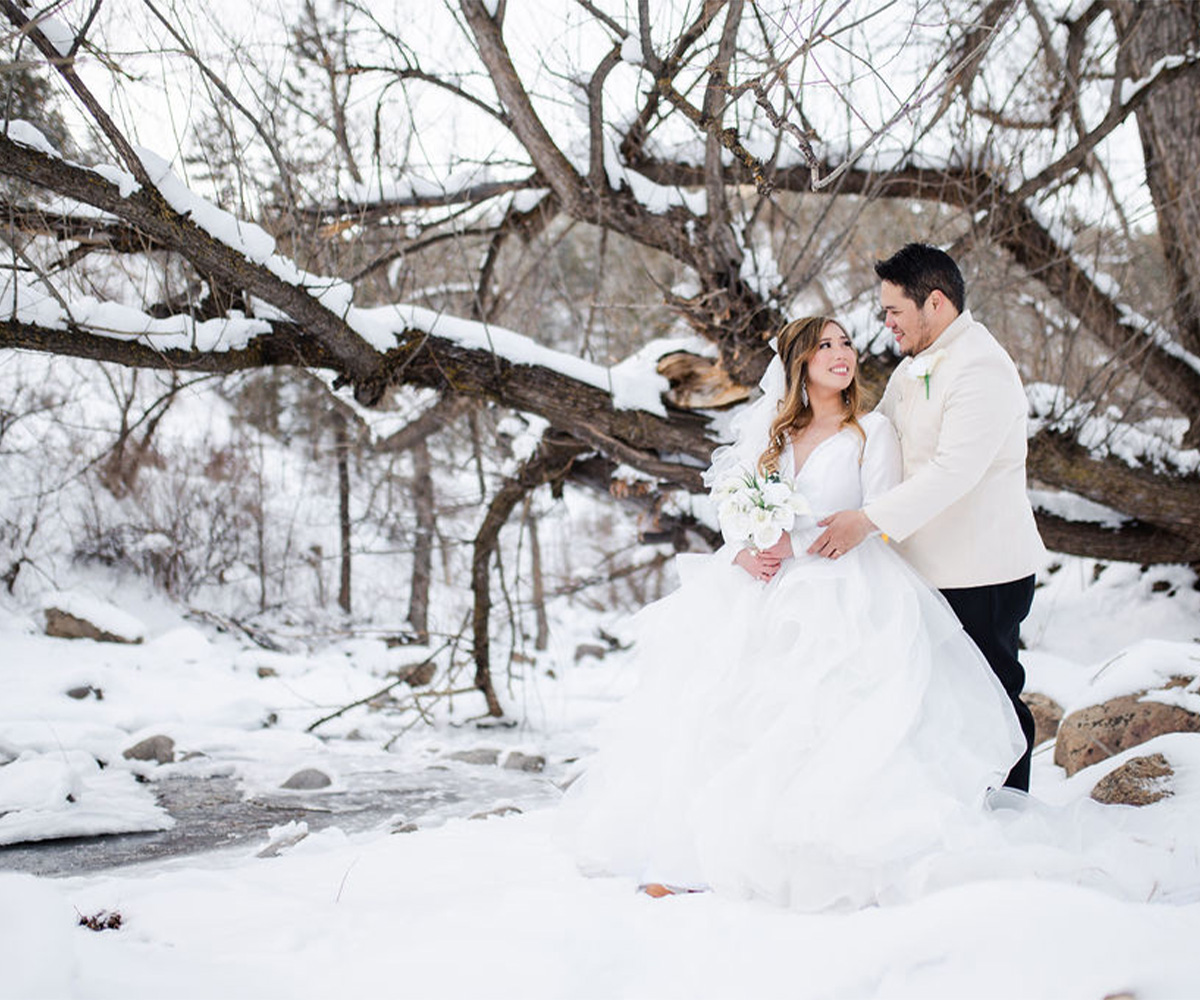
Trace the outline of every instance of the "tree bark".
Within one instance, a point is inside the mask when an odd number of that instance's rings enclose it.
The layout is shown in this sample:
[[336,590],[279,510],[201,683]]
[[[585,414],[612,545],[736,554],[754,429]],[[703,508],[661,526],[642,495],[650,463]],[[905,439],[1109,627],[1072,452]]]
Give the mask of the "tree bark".
[[1071,437],[1045,429],[1031,438],[1027,468],[1031,477],[1091,499],[1184,539],[1200,540],[1200,475],[1160,475],[1148,468],[1135,468],[1116,458],[1095,458]]
[[350,501],[350,483],[349,460],[350,445],[346,417],[336,408],[330,415],[333,423],[338,483],[338,514],[340,541],[340,577],[338,603],[345,615],[351,614],[352,532]]
[[[1187,72],[1152,90],[1136,113],[1145,163],[1146,180],[1156,211],[1158,228],[1174,297],[1173,308],[1180,343],[1200,358],[1200,65],[1192,65]],[[1132,78],[1143,78],[1161,59],[1200,48],[1200,5],[1192,0],[1158,0],[1143,4],[1122,0],[1112,4],[1113,16],[1121,32],[1119,44]]]
[[496,694],[491,675],[489,624],[491,609],[490,576],[491,559],[496,550],[501,530],[518,503],[531,490],[544,483],[560,480],[567,474],[574,459],[588,450],[586,446],[568,437],[545,437],[533,455],[522,465],[517,474],[505,482],[492,498],[473,544],[472,577],[474,657],[476,666],[475,685],[484,695],[489,715],[499,718],[504,714]]
[[1091,558],[1131,562],[1145,565],[1166,564],[1188,564],[1200,569],[1200,541],[1186,539],[1152,525],[1134,522],[1111,528],[1088,522],[1071,521],[1038,510],[1036,518],[1039,531],[1048,549],[1058,552],[1084,554]]
[[[455,342],[414,330],[400,337],[402,345],[380,357],[381,369],[390,383],[413,385],[491,401],[517,410],[538,414],[605,454],[690,489],[701,489],[700,473],[717,443],[707,437],[708,416],[669,408],[667,418],[640,410],[616,409],[610,393],[549,368],[511,362],[482,349],[467,348]],[[276,365],[293,365],[339,371],[339,361],[318,341],[306,337],[292,324],[275,324],[275,333],[254,338],[245,348],[223,352],[167,350],[161,352],[138,342],[97,335],[75,326],[57,330],[0,318],[0,348],[28,349],[146,368],[230,373]]]
[[545,592],[538,517],[533,512],[530,497],[526,496],[523,514],[523,522],[528,534],[530,554],[531,597],[536,623],[535,650],[544,651],[548,648],[549,636],[549,626],[545,603]]
[[422,438],[412,447],[413,467],[412,499],[416,520],[408,620],[421,644],[428,641],[428,614],[432,569],[433,543],[436,526],[431,456],[426,441]]

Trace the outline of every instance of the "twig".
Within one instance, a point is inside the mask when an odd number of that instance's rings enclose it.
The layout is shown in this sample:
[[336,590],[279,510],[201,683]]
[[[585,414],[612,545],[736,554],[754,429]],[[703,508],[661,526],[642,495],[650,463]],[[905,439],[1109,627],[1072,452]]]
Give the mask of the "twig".
[[399,685],[405,682],[412,673],[433,661],[449,645],[451,640],[447,640],[440,647],[419,663],[402,672],[398,678],[381,689],[346,705],[332,713],[317,720],[308,726],[304,731],[311,732],[321,725],[344,714],[353,708],[358,707],[386,694]]
[[340,882],[338,890],[335,897],[335,903],[339,903],[350,872],[357,863],[359,859],[356,857],[346,869]]

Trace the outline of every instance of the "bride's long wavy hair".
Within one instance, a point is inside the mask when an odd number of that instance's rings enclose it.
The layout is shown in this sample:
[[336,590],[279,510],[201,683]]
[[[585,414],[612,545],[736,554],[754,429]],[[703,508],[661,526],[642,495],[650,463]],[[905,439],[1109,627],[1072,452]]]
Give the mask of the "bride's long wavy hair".
[[[767,447],[759,458],[758,465],[760,473],[765,475],[778,471],[780,458],[792,435],[801,431],[813,421],[813,412],[802,391],[807,375],[808,362],[817,351],[824,328],[830,324],[844,331],[843,326],[835,319],[825,316],[814,316],[788,322],[777,334],[777,352],[785,369],[787,385],[778,413],[771,425]],[[859,422],[860,396],[856,370],[850,384],[842,393],[844,412],[842,424],[853,426],[865,442],[865,435]]]

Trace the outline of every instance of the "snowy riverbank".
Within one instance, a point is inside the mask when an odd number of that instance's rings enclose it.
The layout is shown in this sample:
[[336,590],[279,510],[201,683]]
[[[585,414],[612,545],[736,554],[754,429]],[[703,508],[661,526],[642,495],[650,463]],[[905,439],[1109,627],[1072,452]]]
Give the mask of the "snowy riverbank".
[[[320,808],[321,797],[403,786],[454,789],[456,795],[348,832],[335,824],[295,841],[296,826],[199,854],[53,880],[0,870],[0,995],[7,997],[277,997],[397,994],[424,997],[1035,997],[1095,1000],[1127,990],[1141,1000],[1194,996],[1200,884],[1158,885],[1146,901],[1122,899],[1098,889],[1018,875],[970,882],[905,903],[845,914],[806,915],[707,894],[653,902],[624,879],[582,877],[555,833],[557,789],[587,750],[589,728],[632,682],[628,657],[573,661],[574,642],[596,624],[583,618],[556,623],[560,644],[514,690],[515,729],[482,731],[461,723],[478,708],[464,701],[391,744],[387,713],[360,708],[328,725],[324,739],[303,730],[323,714],[381,687],[388,672],[417,655],[372,639],[332,641],[316,652],[269,653],[146,598],[124,604],[147,627],[146,643],[126,646],[42,637],[35,611],[9,606],[0,622],[0,745],[14,796],[4,819],[50,836],[106,829],[123,816],[133,829],[171,821],[155,804],[154,787],[174,777],[236,779],[245,795]],[[1097,574],[1086,561],[1070,560],[1044,576],[1026,632],[1031,690],[1045,690],[1065,705],[1082,704],[1121,673],[1197,662],[1200,604],[1188,571],[1111,566]],[[1175,873],[1197,870],[1200,838],[1200,736],[1159,738],[1176,767],[1175,795],[1138,811],[1133,819],[1153,831],[1192,831],[1173,843]],[[1042,800],[1067,805],[1084,798],[1109,761],[1066,780],[1045,750],[1035,757],[1034,791]],[[174,741],[175,763],[125,760],[121,752],[141,738],[161,733]],[[327,789],[292,794],[278,786],[304,767],[321,770],[333,779]],[[97,933],[76,925],[79,918],[119,912],[121,928]],[[541,772],[500,766],[514,751],[547,761]],[[453,756],[472,750],[499,751],[479,765]]]

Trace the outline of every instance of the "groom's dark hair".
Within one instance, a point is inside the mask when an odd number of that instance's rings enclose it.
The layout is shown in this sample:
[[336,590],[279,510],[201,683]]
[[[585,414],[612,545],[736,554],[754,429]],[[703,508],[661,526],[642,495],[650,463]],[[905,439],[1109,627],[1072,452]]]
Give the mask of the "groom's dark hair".
[[947,253],[931,245],[913,242],[906,245],[886,260],[877,261],[873,267],[879,279],[902,287],[905,295],[921,307],[934,289],[940,290],[961,314],[965,305],[965,283],[957,264]]

